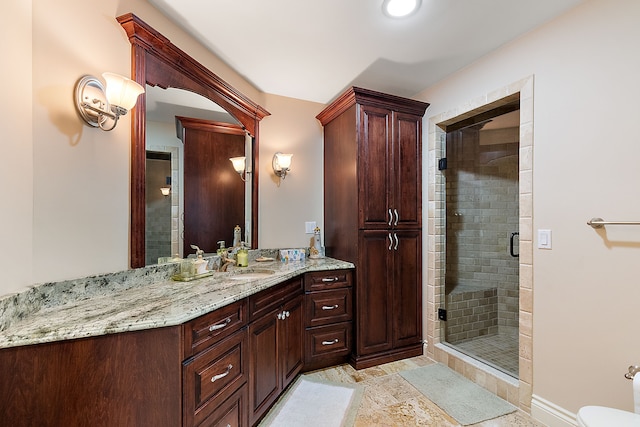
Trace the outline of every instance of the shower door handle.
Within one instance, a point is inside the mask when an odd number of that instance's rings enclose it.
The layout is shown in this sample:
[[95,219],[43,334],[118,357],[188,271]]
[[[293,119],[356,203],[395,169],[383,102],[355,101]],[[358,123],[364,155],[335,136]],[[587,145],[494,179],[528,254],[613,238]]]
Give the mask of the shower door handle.
[[512,232],[510,238],[510,255],[513,257],[519,257],[519,254],[517,254],[514,252],[514,248],[515,244],[514,245],[515,237],[518,236],[519,236],[519,232]]

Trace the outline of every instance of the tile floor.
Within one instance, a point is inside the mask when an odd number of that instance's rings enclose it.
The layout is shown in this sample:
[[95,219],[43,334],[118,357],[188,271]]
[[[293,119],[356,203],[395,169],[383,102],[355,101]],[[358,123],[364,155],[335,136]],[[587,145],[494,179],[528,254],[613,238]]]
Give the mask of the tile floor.
[[[310,372],[306,375],[322,380],[340,383],[359,383],[365,386],[363,397],[357,413],[356,421],[354,427],[382,427],[425,426],[451,427],[459,424],[402,378],[398,373],[403,370],[424,366],[435,362],[425,356],[421,356],[357,371],[347,364],[327,369]],[[475,427],[543,427],[527,414],[519,410],[514,413],[473,425]]]
[[481,359],[497,369],[517,378],[519,373],[518,342],[518,337],[501,334],[484,336],[458,342],[451,345],[459,351],[473,357]]

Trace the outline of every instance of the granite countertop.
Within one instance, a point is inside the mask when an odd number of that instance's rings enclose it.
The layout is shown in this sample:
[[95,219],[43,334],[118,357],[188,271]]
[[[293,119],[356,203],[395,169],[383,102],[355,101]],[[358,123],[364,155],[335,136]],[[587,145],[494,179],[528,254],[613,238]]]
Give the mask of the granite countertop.
[[[264,278],[249,280],[234,280],[230,278],[238,269],[228,272],[216,272],[211,276],[187,282],[172,281],[168,275],[154,275],[145,270],[132,286],[130,279],[116,280],[102,276],[86,280],[100,281],[100,285],[89,285],[78,280],[64,286],[49,286],[44,289],[33,290],[27,295],[0,302],[0,313],[4,318],[0,327],[0,348],[12,347],[169,326],[181,324],[265,289],[307,272],[353,268],[354,264],[330,258],[308,259],[301,261],[284,263],[279,261],[249,263],[249,269],[273,270],[274,274]],[[20,305],[31,305],[29,310],[20,309]]]

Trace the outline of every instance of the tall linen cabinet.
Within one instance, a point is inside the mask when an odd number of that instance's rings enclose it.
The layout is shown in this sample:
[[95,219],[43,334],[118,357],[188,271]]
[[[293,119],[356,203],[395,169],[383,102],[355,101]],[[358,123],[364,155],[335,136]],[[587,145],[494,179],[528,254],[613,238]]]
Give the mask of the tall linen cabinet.
[[422,354],[422,255],[422,171],[421,167],[422,137],[422,118],[429,104],[352,86],[316,116],[324,127],[324,219],[326,252],[328,256],[353,262],[356,266],[354,309],[355,315],[354,347],[351,362],[356,369],[364,368]]

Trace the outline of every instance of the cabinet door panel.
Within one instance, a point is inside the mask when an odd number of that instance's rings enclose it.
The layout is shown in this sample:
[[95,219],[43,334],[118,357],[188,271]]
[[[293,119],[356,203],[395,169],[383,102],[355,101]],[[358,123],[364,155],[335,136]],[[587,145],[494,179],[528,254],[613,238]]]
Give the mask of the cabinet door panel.
[[394,115],[394,139],[393,148],[394,168],[393,196],[392,207],[394,211],[394,228],[420,228],[422,215],[421,190],[422,177],[421,164],[421,117],[398,113]]
[[393,301],[394,347],[401,347],[420,343],[422,339],[422,321],[421,317],[422,295],[421,288],[422,284],[421,271],[421,232],[418,230],[408,231],[398,231],[394,233],[398,240],[397,248],[392,251],[394,259]]
[[278,326],[277,309],[249,325],[249,341],[250,369],[249,373],[250,393],[249,399],[251,424],[255,422],[278,396],[281,388],[278,364],[277,343],[278,337],[277,330]]
[[392,297],[391,284],[392,279],[389,275],[392,270],[390,251],[389,231],[371,231],[367,230],[360,233],[360,241],[359,268],[356,275],[356,293],[357,315],[356,338],[358,355],[364,355],[392,349],[392,307],[390,303]]
[[286,315],[284,319],[279,321],[280,337],[278,347],[282,364],[282,388],[286,387],[302,369],[304,358],[303,334],[304,322],[303,297],[301,295],[284,304],[283,311]]
[[392,127],[391,123],[392,115],[390,110],[368,106],[362,106],[360,115],[361,125],[359,167],[360,178],[359,183],[360,205],[359,210],[360,228],[381,228],[388,227],[390,219],[388,210],[390,205],[387,195],[391,194],[390,177],[393,172],[390,168],[391,164],[391,147]]

